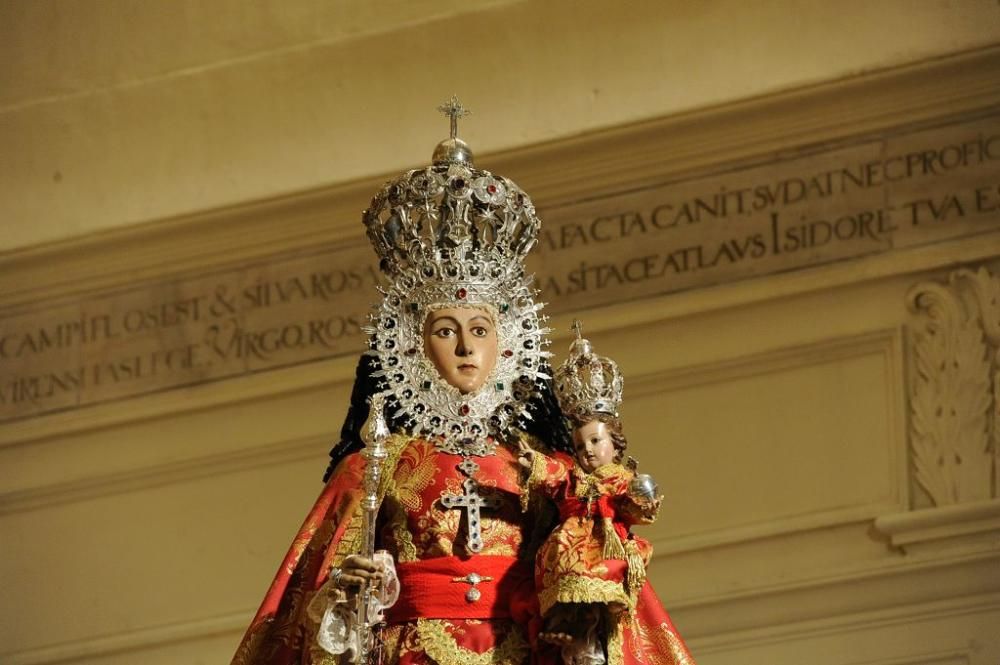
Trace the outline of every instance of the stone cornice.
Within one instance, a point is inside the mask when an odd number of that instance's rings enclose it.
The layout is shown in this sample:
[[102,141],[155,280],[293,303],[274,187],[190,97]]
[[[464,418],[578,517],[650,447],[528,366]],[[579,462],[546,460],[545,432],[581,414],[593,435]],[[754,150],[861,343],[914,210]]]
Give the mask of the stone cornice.
[[[807,151],[849,141],[858,141],[875,132],[901,131],[995,111],[1000,105],[1000,46],[668,117],[482,157],[480,165],[512,176],[532,194],[540,209],[607,193],[697,176],[721,165],[747,166],[790,150]],[[42,300],[66,298],[143,281],[190,274],[323,246],[348,246],[365,243],[358,216],[383,176],[167,219],[142,222],[128,228],[38,246],[0,255],[0,312]]]

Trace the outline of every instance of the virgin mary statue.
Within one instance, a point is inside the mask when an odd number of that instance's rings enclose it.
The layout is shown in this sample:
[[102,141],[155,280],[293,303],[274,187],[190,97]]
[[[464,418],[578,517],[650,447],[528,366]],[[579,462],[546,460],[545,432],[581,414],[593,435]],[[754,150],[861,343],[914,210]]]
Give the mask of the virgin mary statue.
[[[552,391],[544,319],[523,260],[536,241],[540,223],[530,198],[511,180],[474,167],[470,148],[454,134],[461,107],[453,102],[444,110],[452,116],[452,136],[437,146],[430,166],[409,171],[382,186],[362,218],[389,285],[372,315],[367,351],[360,358],[349,411],[325,477],[326,484],[294,540],[232,661],[233,665],[316,665],[358,661],[357,644],[351,644],[359,592],[375,589],[375,603],[385,616],[374,635],[378,659],[387,664],[487,665],[561,662],[560,648],[539,638],[541,622],[532,569],[537,549],[557,522],[558,514],[550,505],[530,503],[518,458],[524,445],[571,464],[572,442]],[[618,664],[687,665],[694,661],[647,582],[616,639],[605,642],[606,662]],[[375,532],[380,559],[361,556],[365,463],[360,433],[371,403],[384,405],[381,415],[388,426]]]

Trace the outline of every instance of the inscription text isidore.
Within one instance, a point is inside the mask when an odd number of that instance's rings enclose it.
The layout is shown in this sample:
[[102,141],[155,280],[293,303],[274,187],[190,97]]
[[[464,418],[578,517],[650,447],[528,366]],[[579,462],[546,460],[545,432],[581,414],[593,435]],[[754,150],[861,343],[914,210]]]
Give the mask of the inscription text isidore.
[[[557,312],[653,296],[979,234],[996,229],[1000,218],[1000,115],[778,158],[765,163],[719,169],[715,174],[538,211],[544,222],[537,252],[527,264],[537,274],[543,300],[554,303]],[[359,246],[275,261],[218,274],[141,286],[120,292],[100,294],[68,304],[39,303],[28,311],[0,312],[0,423],[129,397],[357,353],[364,343],[361,331],[375,293],[378,273],[365,248]]]

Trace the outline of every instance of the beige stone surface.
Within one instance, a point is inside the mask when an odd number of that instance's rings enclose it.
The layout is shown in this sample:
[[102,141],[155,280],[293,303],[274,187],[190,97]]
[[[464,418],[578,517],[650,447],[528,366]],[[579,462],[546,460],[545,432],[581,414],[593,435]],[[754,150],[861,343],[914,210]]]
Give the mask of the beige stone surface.
[[[790,177],[814,164],[802,155],[889,156],[886,146],[920,150],[995,132],[1000,10],[994,1],[842,3],[554,2],[159,2],[0,2],[0,331],[97,307],[108,296],[122,314],[212,291],[222,274],[240,286],[295,271],[303,251],[360,242],[356,214],[383,173],[424,162],[445,125],[432,108],[454,92],[476,110],[463,131],[486,165],[498,164],[543,204],[585,212],[589,197],[633,197],[630,188],[681,193],[688,182],[728,187],[769,164]],[[626,376],[625,427],[634,453],[668,495],[660,521],[643,533],[657,545],[649,575],[701,665],[996,665],[1000,598],[995,499],[939,513],[912,473],[910,386],[915,368],[911,334],[927,322],[907,307],[914,285],[945,284],[961,265],[1000,275],[1000,217],[985,208],[970,218],[899,233],[891,251],[811,255],[801,263],[627,297],[554,305],[557,361],[568,346],[570,319],[580,316],[597,348],[618,360]],[[213,380],[27,417],[0,423],[0,578],[4,583],[0,652],[3,665],[226,663],[313,497],[347,406],[355,359],[348,354],[264,371],[235,371]],[[996,170],[991,168],[954,171],[938,179],[944,192],[996,191]],[[934,189],[917,181],[838,204],[848,208],[911,201]],[[126,345],[96,347],[87,362],[104,362],[132,349]],[[647,247],[636,242],[596,254],[618,262]],[[266,324],[326,310],[315,304],[279,311]],[[175,342],[176,331],[156,329],[142,342],[151,348]],[[969,329],[985,339],[987,322],[976,318]],[[744,220],[728,219],[725,230],[743,230]]]
[[442,122],[431,109],[454,92],[479,112],[463,132],[478,152],[488,153],[656,117],[681,113],[986,46],[1000,40],[996,3],[980,0],[953,4],[896,2],[795,5],[776,2],[753,3],[639,2],[622,7],[608,2],[339,3],[51,2],[5,2],[0,10],[0,153],[0,217],[5,221],[0,251],[389,172],[427,160],[427,137],[442,135]]
[[[1000,114],[984,114],[917,131],[888,130],[880,134],[741,166],[725,163],[704,176],[641,188],[630,187],[595,197],[584,187],[569,204],[537,207],[544,224],[536,253],[527,261],[551,315],[794,270],[803,270],[868,255],[903,256],[908,248],[926,248],[947,240],[977,237],[995,228],[1000,196]],[[359,353],[364,345],[362,332],[380,276],[372,250],[356,236],[336,244],[304,247],[291,256],[273,256],[189,276],[105,289],[68,302],[39,299],[28,307],[1,309],[6,323],[0,335],[0,422],[116,402],[126,398]]]

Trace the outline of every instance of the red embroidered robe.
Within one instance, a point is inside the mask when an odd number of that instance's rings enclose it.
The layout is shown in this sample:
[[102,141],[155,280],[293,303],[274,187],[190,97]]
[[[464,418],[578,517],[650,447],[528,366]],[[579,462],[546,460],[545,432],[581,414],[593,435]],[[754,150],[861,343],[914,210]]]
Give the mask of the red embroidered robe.
[[[628,590],[639,591],[645,578],[645,569],[653,552],[649,542],[630,533],[631,525],[653,523],[653,518],[627,492],[634,473],[620,464],[606,464],[587,474],[576,464],[569,470],[559,461],[536,454],[539,464],[534,465],[528,484],[531,490],[541,492],[555,502],[559,509],[559,524],[541,546],[536,559],[535,581],[543,616],[548,614],[555,604],[584,602],[619,605],[623,608],[633,608],[636,599]],[[608,554],[608,539],[618,547],[616,553]]]
[[[473,555],[464,548],[468,527],[465,511],[443,508],[441,496],[461,494],[465,475],[457,467],[463,458],[436,449],[431,442],[397,435],[392,437],[382,491],[383,499],[379,519],[379,546],[388,550],[396,561],[402,589],[401,598],[387,613],[387,624],[380,635],[386,665],[464,665],[558,663],[558,649],[531,645],[541,623],[532,578],[532,567],[537,549],[554,522],[554,513],[521,512],[522,473],[517,461],[517,446],[498,446],[494,455],[472,458],[480,467],[473,476],[496,507],[481,509],[482,551]],[[298,533],[234,657],[232,665],[328,665],[339,661],[318,648],[315,641],[316,626],[305,609],[327,579],[329,570],[359,548],[361,516],[360,504],[364,459],[356,453],[341,461]],[[642,590],[634,622],[625,632],[624,660],[630,665],[688,665],[694,662],[648,583]],[[468,574],[477,573],[482,580],[472,585]]]

